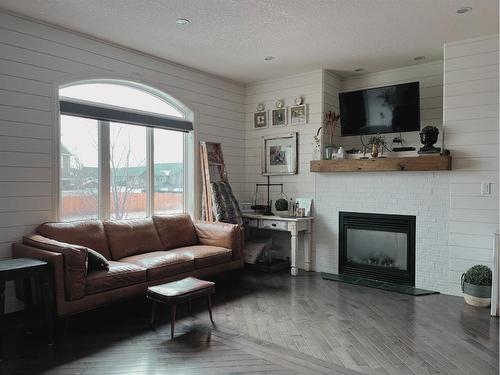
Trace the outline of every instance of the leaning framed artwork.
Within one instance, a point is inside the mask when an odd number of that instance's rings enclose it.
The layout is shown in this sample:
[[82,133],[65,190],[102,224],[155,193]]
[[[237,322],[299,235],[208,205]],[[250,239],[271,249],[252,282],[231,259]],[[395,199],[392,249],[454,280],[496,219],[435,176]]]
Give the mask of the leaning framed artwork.
[[288,134],[263,137],[262,152],[262,175],[287,175],[296,174],[297,172],[298,139],[297,132],[289,133]]

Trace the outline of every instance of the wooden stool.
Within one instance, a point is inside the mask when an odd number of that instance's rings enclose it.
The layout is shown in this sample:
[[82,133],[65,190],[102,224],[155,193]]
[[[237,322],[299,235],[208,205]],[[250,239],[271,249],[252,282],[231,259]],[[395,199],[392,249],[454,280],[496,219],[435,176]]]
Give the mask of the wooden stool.
[[206,296],[208,297],[208,308],[211,322],[214,323],[212,315],[211,302],[211,296],[215,291],[215,283],[213,282],[202,280],[193,277],[189,277],[178,281],[163,284],[155,286],[149,287],[147,291],[147,297],[153,301],[152,312],[150,322],[151,326],[153,326],[156,313],[156,307],[157,303],[163,303],[171,306],[171,337],[173,340],[175,327],[176,311],[177,305],[184,302],[189,302],[189,309],[191,306],[191,301],[194,299]]

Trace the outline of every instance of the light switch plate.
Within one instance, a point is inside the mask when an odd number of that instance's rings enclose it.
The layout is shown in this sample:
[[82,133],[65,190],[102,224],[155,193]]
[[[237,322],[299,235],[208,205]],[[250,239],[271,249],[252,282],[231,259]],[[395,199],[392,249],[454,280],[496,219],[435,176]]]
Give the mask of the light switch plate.
[[490,195],[491,193],[491,183],[486,182],[482,182],[481,185],[481,195]]

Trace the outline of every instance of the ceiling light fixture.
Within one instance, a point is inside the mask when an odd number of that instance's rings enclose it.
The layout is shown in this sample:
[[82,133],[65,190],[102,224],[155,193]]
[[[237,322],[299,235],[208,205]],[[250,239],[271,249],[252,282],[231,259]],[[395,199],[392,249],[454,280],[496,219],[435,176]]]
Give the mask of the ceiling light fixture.
[[264,57],[265,62],[266,61],[270,61],[275,59],[275,57],[273,56],[268,56]]
[[357,72],[361,72],[365,70],[362,68],[358,68],[353,71]]
[[466,6],[468,7],[463,7],[459,8],[456,12],[458,14],[464,14],[468,12],[472,11],[472,7],[470,7]]
[[181,25],[186,25],[190,24],[190,21],[187,19],[181,18],[176,19],[176,24]]
[[415,59],[413,60],[418,61],[424,60],[427,58],[424,56],[418,56],[413,58]]

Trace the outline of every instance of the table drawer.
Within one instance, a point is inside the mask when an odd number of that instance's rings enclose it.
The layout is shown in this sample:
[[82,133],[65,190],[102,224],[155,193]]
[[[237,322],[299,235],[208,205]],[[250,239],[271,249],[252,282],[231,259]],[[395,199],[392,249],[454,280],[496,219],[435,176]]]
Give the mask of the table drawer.
[[280,230],[287,230],[288,226],[286,221],[271,220],[263,219],[265,220],[261,220],[261,224],[260,227],[263,228],[273,229]]
[[254,227],[258,227],[258,220],[256,219],[243,218],[243,222],[245,226]]

